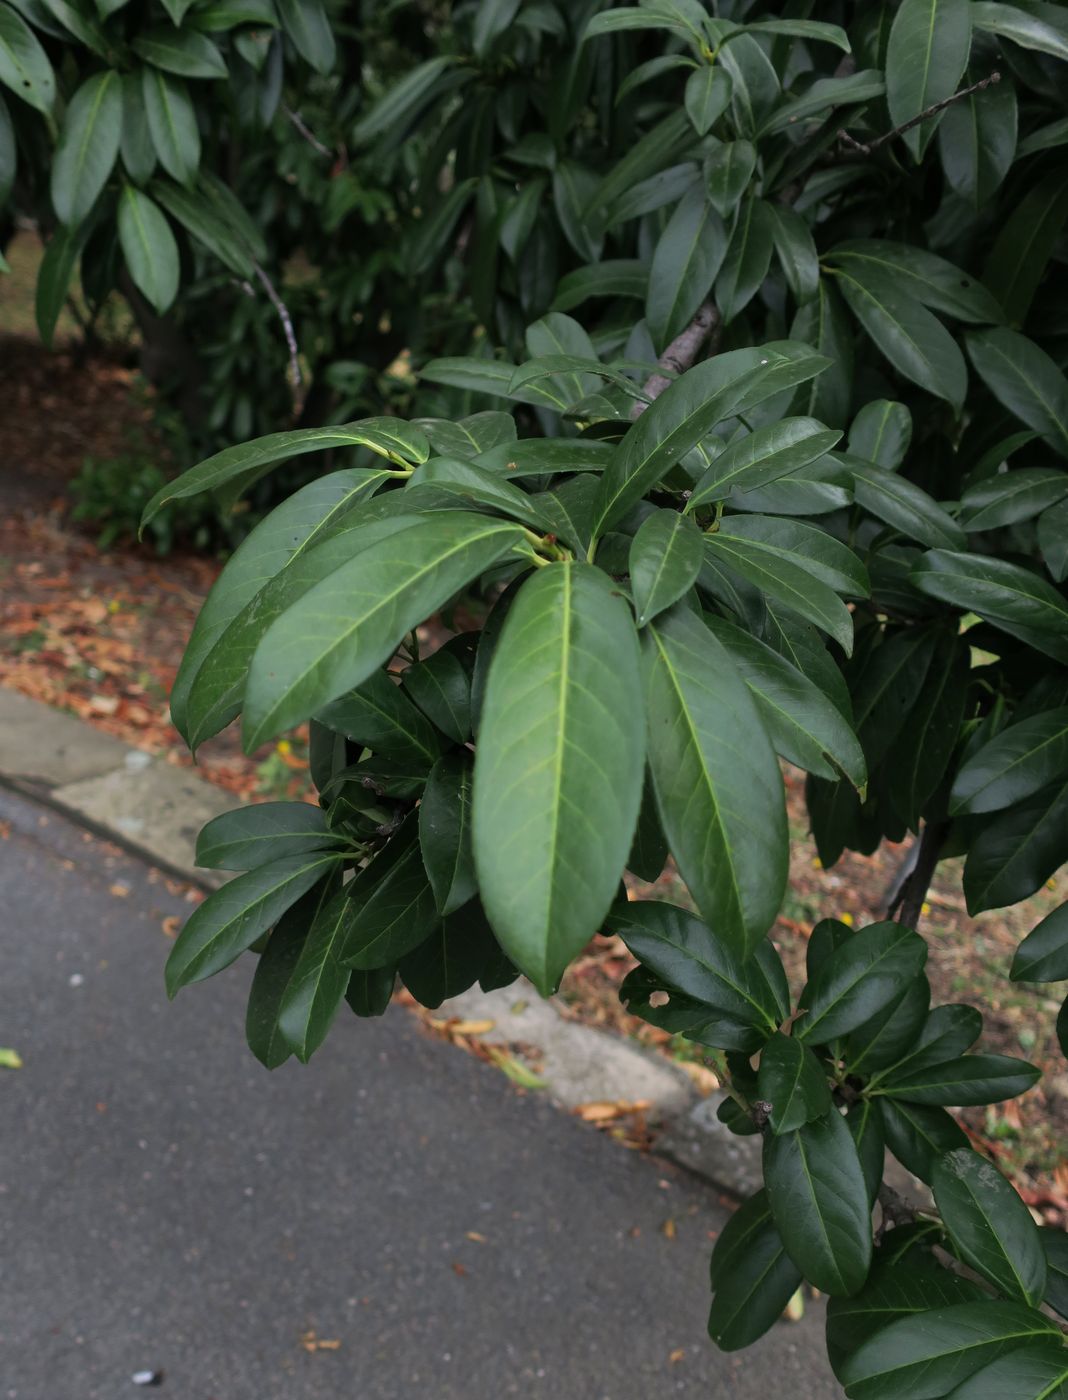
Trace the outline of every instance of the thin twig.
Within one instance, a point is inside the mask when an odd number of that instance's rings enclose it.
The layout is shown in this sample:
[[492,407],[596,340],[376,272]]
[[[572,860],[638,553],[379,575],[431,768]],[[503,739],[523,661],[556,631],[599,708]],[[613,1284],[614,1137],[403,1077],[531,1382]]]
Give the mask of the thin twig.
[[1001,78],[1000,72],[994,71],[988,76],[969,86],[930,106],[910,120],[892,129],[868,143],[858,141],[842,128],[838,132],[838,137],[847,148],[846,154],[858,157],[870,155],[884,143],[901,135],[960,100],[999,82]]
[[706,301],[699,309],[691,322],[669,345],[658,359],[658,369],[644,382],[643,389],[647,402],[635,401],[629,417],[635,419],[673,382],[673,378],[692,367],[704,343],[720,329],[720,316],[718,310],[711,301]]
[[331,158],[335,153],[320,141],[308,127],[299,114],[283,104],[282,111],[298,132],[317,152]]
[[291,380],[294,388],[301,385],[302,379],[299,361],[299,350],[292,322],[288,310],[268,276],[258,263],[253,262],[254,271],[281,320],[289,352]]

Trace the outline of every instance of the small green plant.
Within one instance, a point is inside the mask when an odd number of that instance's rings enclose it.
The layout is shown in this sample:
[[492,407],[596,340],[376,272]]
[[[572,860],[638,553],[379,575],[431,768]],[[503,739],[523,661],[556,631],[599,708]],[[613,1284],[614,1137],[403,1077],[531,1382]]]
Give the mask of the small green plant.
[[[147,444],[107,459],[87,458],[79,474],[71,480],[70,489],[74,502],[70,513],[72,520],[98,527],[97,544],[104,550],[117,543],[136,541],[141,518],[150,499],[166,486],[168,475],[150,458]],[[235,522],[207,499],[180,501],[154,518],[146,531],[157,553],[163,556],[179,546],[203,551],[224,547],[234,540]]]

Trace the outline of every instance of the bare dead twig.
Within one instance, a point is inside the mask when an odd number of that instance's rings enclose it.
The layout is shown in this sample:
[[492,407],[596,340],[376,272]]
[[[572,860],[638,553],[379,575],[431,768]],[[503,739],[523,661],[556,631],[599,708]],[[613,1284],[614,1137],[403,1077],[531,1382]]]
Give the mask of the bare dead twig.
[[995,70],[991,74],[968,87],[960,90],[930,106],[909,121],[897,126],[868,143],[860,142],[843,129],[838,130],[838,137],[847,150],[842,154],[856,158],[868,156],[885,143],[901,135],[960,100],[999,82],[1001,78],[1000,72]]
[[631,409],[630,418],[635,420],[670,384],[674,377],[692,367],[702,347],[710,336],[717,336],[720,328],[720,315],[714,304],[706,300],[698,310],[694,318],[668,346],[658,359],[658,371],[650,375],[643,386],[643,391],[649,402],[636,401]]
[[282,324],[289,353],[291,381],[294,389],[302,384],[298,346],[291,318],[287,308],[270,279],[260,265],[254,262],[253,267],[256,276],[278,314]]
[[319,153],[331,158],[335,153],[318,139],[305,123],[298,112],[293,111],[287,106],[283,105],[282,109],[285,116],[304,139]]

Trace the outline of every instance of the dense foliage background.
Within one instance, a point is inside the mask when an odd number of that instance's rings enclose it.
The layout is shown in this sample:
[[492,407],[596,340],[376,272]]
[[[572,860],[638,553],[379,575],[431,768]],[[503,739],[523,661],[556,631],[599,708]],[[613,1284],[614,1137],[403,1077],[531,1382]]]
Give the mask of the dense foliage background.
[[[76,5],[0,3],[0,172],[15,171],[15,208],[53,229],[38,296],[46,334],[77,266],[89,298],[123,287],[147,329],[194,368],[172,373],[204,442],[283,429],[218,453],[157,493],[145,518],[209,489],[231,502],[289,461],[307,482],[255,528],[229,562],[197,622],[171,702],[174,721],[194,749],[240,715],[248,749],[309,719],[318,806],[272,803],[221,817],[201,834],[202,863],[242,872],[191,917],[167,966],[171,993],[260,950],[247,1021],[250,1045],[268,1067],[315,1052],[343,1000],[360,1016],[384,1012],[398,976],[424,1005],[525,974],[546,994],[596,931],[619,932],[641,964],[623,988],[631,1010],[702,1045],[730,1093],[720,1115],[734,1132],[763,1135],[766,1188],[738,1211],[713,1252],[710,1334],[722,1348],[744,1347],[773,1323],[804,1278],[829,1295],[828,1349],[850,1397],[1042,1396],[1067,1384],[1065,1236],[1043,1229],[946,1110],[1023,1094],[1040,1073],[1024,1061],[978,1052],[979,1008],[931,1004],[920,910],[937,861],[960,854],[971,913],[1025,900],[1068,859],[1068,404],[1065,259],[1068,19],[1056,4],[942,0],[778,6],[662,0],[622,9],[534,0],[326,12],[316,3],[174,5]],[[917,832],[915,865],[885,921],[860,930],[826,919],[811,930],[807,986],[791,988],[767,934],[785,888],[789,844],[779,759],[808,772],[808,810],[823,863]],[[1027,937],[1007,975],[1040,984],[1068,979],[1068,911],[1059,908]],[[421,657],[414,628],[466,592],[490,604],[485,625]],[[655,879],[671,852],[693,907],[620,899],[623,869]],[[887,1149],[934,1193],[916,1211],[881,1183]]]

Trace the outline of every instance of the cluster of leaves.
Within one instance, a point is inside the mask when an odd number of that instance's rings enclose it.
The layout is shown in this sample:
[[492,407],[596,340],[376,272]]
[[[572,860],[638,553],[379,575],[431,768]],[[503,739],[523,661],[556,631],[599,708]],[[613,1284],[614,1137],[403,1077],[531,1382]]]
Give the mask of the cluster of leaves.
[[[158,493],[145,515],[208,488],[240,493],[275,464],[325,449],[350,455],[269,514],[232,557],[198,620],[171,700],[175,722],[194,749],[240,715],[248,749],[308,720],[319,807],[279,803],[223,816],[201,834],[203,864],[243,872],[197,909],[166,968],[171,994],[259,950],[246,1027],[253,1050],[269,1066],[314,1052],[344,999],[359,1016],[384,1012],[397,977],[428,1007],[472,984],[503,986],[521,970],[545,993],[598,929],[620,934],[640,963],[623,992],[632,1011],[705,1047],[730,1091],[720,1115],[732,1131],[764,1135],[765,1188],[733,1217],[714,1251],[711,1336],[726,1349],[754,1341],[804,1278],[828,1294],[830,1357],[851,1398],[1042,1397],[1066,1382],[1068,1353],[1045,1306],[1068,1311],[1065,1237],[1039,1228],[994,1166],[973,1151],[947,1109],[1008,1099],[1036,1083],[1035,1066],[973,1050],[982,1028],[976,1007],[930,1005],[925,942],[913,926],[936,860],[963,854],[969,910],[1000,908],[1028,897],[1068,859],[1068,382],[1063,369],[1067,21],[1057,5],[939,0],[821,6],[821,19],[764,16],[757,5],[656,0],[625,10],[500,2],[474,7],[473,36],[510,77],[489,96],[450,52],[415,68],[360,120],[384,144],[450,103],[433,170],[453,161],[430,221],[449,228],[471,209],[472,304],[487,328],[486,353],[438,358],[421,371],[454,407],[427,418],[382,417],[273,435],[219,453]],[[807,986],[791,990],[767,934],[785,889],[789,850],[780,758],[807,771],[810,815],[823,861],[922,832],[901,920],[857,930],[826,920],[811,932]],[[1068,911],[1059,909],[1026,938],[1009,973],[1023,982],[1068,981]],[[421,658],[414,629],[467,590],[491,603],[484,626]],[[545,123],[490,168],[458,132],[507,129],[514,82]],[[886,1150],[932,1187],[935,1208],[901,1224],[881,1183]],[[655,879],[671,853],[698,912],[622,898],[622,872]],[[550,86],[514,58],[558,30],[572,41]],[[543,270],[557,226],[578,262],[560,278]]]

